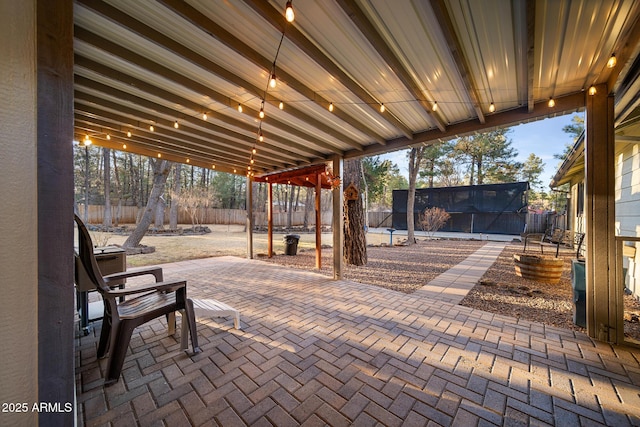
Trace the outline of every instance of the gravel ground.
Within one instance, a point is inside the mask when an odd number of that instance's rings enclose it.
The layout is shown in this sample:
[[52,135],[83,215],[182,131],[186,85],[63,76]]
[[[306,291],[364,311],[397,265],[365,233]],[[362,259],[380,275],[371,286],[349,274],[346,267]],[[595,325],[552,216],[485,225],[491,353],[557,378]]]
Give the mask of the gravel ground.
[[[560,255],[565,261],[564,269],[560,282],[556,284],[546,284],[522,278],[515,274],[513,254],[521,252],[523,246],[519,243],[508,244],[493,265],[460,304],[485,311],[543,323],[549,325],[574,330],[585,330],[573,323],[573,294],[570,275],[572,254]],[[408,293],[415,291],[437,276],[460,262],[481,247],[485,242],[464,240],[419,240],[416,246],[368,246],[368,262],[364,267],[346,266],[344,274],[345,279],[366,283]],[[628,339],[640,341],[640,324],[637,319],[640,312],[640,304],[632,296],[625,296],[625,333]],[[290,267],[315,270],[315,250],[299,250],[296,256],[277,255],[265,260]],[[318,272],[330,276],[332,272],[332,249],[323,249],[323,268]]]

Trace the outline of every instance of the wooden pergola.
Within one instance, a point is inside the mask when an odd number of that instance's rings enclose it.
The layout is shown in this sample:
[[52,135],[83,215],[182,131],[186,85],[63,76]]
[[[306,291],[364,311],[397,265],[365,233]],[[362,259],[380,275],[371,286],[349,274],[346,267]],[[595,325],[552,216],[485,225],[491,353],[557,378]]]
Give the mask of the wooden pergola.
[[268,184],[268,256],[273,257],[273,207],[272,184],[282,184],[298,186],[302,186],[315,189],[315,247],[316,257],[315,268],[320,269],[322,265],[321,256],[322,243],[321,228],[321,189],[332,189],[339,182],[339,178],[335,177],[329,170],[326,164],[321,164],[270,174],[255,177],[253,181],[260,182],[264,182]]

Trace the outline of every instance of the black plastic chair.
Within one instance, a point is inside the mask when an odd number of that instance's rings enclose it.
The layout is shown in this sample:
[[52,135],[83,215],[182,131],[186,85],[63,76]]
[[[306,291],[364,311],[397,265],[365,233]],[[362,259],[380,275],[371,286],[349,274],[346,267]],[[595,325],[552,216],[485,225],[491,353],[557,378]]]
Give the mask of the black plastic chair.
[[[78,227],[79,252],[78,256],[89,278],[103,298],[104,306],[104,314],[97,355],[100,359],[109,355],[105,382],[105,386],[118,382],[132,333],[136,327],[164,315],[173,319],[176,311],[181,311],[183,322],[187,322],[191,338],[193,353],[199,353],[193,304],[186,294],[186,281],[182,280],[163,282],[162,268],[147,268],[112,274],[104,277],[101,274],[94,253],[91,238],[83,222],[78,216],[74,215]],[[132,277],[151,274],[155,277],[155,283],[128,289],[112,289],[108,283]],[[170,333],[175,332],[175,325],[170,323]],[[186,340],[182,340],[184,344],[183,350],[187,350]],[[126,296],[126,300],[118,301]]]

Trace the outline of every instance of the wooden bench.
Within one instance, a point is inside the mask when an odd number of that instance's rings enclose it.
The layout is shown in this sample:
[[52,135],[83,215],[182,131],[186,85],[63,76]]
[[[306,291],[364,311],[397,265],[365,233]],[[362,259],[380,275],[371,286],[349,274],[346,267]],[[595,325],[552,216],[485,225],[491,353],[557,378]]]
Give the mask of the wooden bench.
[[526,252],[528,245],[539,245],[542,254],[544,254],[544,247],[556,247],[556,252],[555,256],[558,258],[560,247],[565,241],[566,230],[558,228],[556,228],[543,233],[529,233],[523,236],[524,240],[524,252]]

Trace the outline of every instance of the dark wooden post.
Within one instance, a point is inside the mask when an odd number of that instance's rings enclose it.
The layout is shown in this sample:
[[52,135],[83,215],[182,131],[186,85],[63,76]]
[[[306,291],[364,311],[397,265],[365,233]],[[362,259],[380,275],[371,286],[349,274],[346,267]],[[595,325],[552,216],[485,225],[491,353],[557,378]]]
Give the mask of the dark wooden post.
[[322,225],[321,216],[321,175],[319,172],[316,176],[315,197],[315,211],[316,233],[315,239],[316,251],[316,262],[315,266],[317,269],[321,269],[322,263],[321,259],[322,257],[322,244],[321,229]]
[[273,255],[273,199],[272,184],[268,182],[268,205],[267,209],[268,223],[268,256],[270,259]]

